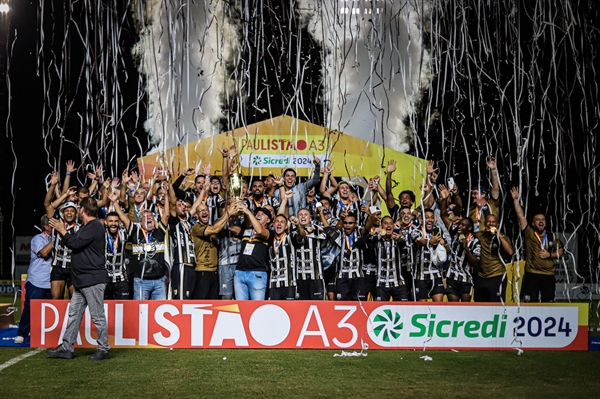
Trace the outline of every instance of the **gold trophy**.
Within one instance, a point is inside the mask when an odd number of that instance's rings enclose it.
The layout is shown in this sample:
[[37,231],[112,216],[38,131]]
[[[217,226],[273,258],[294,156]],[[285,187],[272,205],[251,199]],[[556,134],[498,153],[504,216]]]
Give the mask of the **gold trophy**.
[[242,174],[238,172],[234,172],[229,175],[229,189],[231,194],[234,199],[238,200],[242,197],[243,183],[243,178]]

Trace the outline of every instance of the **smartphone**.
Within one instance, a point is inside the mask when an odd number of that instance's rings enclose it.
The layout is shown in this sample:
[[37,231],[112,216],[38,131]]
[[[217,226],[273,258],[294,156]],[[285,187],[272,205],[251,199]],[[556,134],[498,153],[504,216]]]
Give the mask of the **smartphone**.
[[395,234],[399,234],[400,232],[400,228],[397,227],[393,229],[393,233]]
[[440,231],[439,227],[434,227],[433,230],[433,234],[436,235],[439,233],[440,233]]
[[369,201],[367,200],[363,200],[362,203],[363,205],[368,206],[369,205]]
[[449,191],[452,191],[454,187],[455,183],[453,177],[451,177],[447,179],[447,187]]

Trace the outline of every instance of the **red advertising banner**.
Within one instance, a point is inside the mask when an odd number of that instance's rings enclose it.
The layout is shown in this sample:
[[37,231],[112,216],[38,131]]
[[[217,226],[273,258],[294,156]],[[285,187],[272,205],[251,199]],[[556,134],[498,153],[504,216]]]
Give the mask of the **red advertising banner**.
[[[587,350],[588,310],[586,304],[541,304],[517,306],[510,304],[452,304],[372,302],[296,301],[105,301],[110,346],[118,348],[278,348],[321,349],[418,349],[425,347],[429,349],[496,350],[519,348],[542,350]],[[51,301],[33,300],[32,304],[31,325],[31,347],[54,347],[60,343],[67,325],[69,301]],[[76,346],[85,347],[96,347],[96,331],[86,310]]]

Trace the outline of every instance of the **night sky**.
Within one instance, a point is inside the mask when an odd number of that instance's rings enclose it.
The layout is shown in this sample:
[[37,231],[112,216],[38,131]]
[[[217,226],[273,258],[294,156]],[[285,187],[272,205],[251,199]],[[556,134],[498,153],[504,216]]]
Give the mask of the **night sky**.
[[[574,13],[573,20],[561,6],[551,6],[559,36],[552,38],[546,25],[536,22],[532,5],[519,4],[518,19],[511,19],[511,2],[500,2],[485,9],[476,0],[464,7],[457,1],[441,2],[434,16],[437,36],[428,31],[423,40],[441,67],[424,96],[418,111],[412,154],[438,160],[443,178],[454,176],[466,196],[474,176],[486,175],[484,158],[491,154],[497,157],[502,187],[506,190],[523,179],[528,187],[525,193],[532,210],[547,213],[554,225],[569,231],[578,230],[581,234],[582,270],[590,270],[597,265],[599,245],[596,225],[600,224],[597,175],[600,163],[596,156],[600,150],[597,137],[600,119],[598,103],[599,65],[598,58],[600,17],[597,4],[591,1],[572,2]],[[56,164],[64,177],[66,160],[73,159],[80,165],[81,154],[78,147],[81,115],[89,117],[92,131],[99,131],[104,117],[99,109],[86,110],[82,76],[83,44],[74,40],[70,41],[68,80],[61,89],[54,80],[48,93],[44,92],[42,74],[37,74],[39,27],[38,2],[14,1],[9,15],[0,18],[0,111],[1,211],[5,219],[3,230],[3,277],[9,279],[11,235],[33,235],[43,211],[44,179]],[[247,124],[269,118],[255,109],[271,107],[274,116],[281,114],[293,97],[291,86],[274,87],[272,79],[275,73],[288,82],[299,72],[287,64],[285,54],[298,46],[292,34],[289,40],[276,41],[268,54],[261,54],[265,66],[248,75],[259,79],[258,87],[251,82],[248,98],[254,98],[263,83],[272,85],[276,101],[267,104],[264,97],[254,107],[237,103],[238,99],[225,99],[226,111],[244,109]],[[90,157],[119,174],[149,147],[148,138],[142,126],[146,116],[145,97],[138,106],[125,113],[115,141],[106,143],[99,134],[95,135],[89,148]],[[119,44],[124,60],[117,74],[125,108],[136,103],[139,85],[144,83],[129,50],[137,39],[132,17],[126,16]],[[71,11],[64,11],[64,3],[47,1],[43,58],[47,69],[61,49],[65,16],[79,21],[83,14],[82,2],[74,3]],[[319,124],[326,120],[322,103],[313,100],[320,94],[319,47],[304,34],[299,45],[305,57],[310,57],[308,78],[302,88],[308,121]],[[266,37],[281,35],[281,21],[296,29],[294,21],[285,20],[290,13],[289,6],[264,7]],[[60,127],[53,128],[47,140],[42,136],[44,116],[61,109]],[[515,229],[510,202],[505,206],[506,228]],[[235,128],[226,112],[220,122],[223,130]],[[515,54],[528,70],[514,72]],[[92,90],[100,90],[101,77],[91,76]],[[65,90],[67,103],[54,102],[59,90]],[[77,186],[85,183],[85,170],[79,169]],[[250,49],[259,47],[252,39],[257,32],[250,27]],[[91,43],[92,55],[99,57],[97,43]],[[9,225],[15,203],[14,233]],[[6,80],[7,63],[9,70],[10,89]],[[125,15],[125,5],[115,11]],[[488,37],[479,36],[482,31],[490,32]],[[486,42],[492,40],[493,45],[486,49]],[[10,124],[4,123],[10,111]],[[291,47],[278,47],[279,42]]]

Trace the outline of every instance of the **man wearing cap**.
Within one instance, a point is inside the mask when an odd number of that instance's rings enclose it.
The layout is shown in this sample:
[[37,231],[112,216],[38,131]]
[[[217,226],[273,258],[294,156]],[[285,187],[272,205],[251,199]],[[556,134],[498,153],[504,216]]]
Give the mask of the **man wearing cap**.
[[[293,169],[289,168],[284,171],[283,177],[283,181],[281,185],[285,186],[285,191],[293,191],[293,196],[288,199],[289,216],[297,216],[298,211],[303,208],[307,208],[306,197],[309,190],[311,188],[318,185],[320,180],[320,162],[322,161],[313,154],[313,161],[315,168],[312,179],[300,184],[296,184],[297,180],[296,173]],[[280,190],[276,190],[273,194],[273,198],[278,202],[281,201],[281,197]]]
[[29,334],[30,330],[30,301],[33,299],[51,299],[50,281],[52,242],[52,230],[47,216],[43,215],[41,219],[41,226],[42,232],[36,235],[32,238],[30,248],[31,252],[30,261],[30,265],[27,272],[27,278],[25,286],[25,299],[24,306],[19,324],[19,328],[15,340],[15,344],[22,344]]
[[470,207],[468,216],[473,220],[474,224],[473,232],[476,232],[485,230],[485,219],[489,214],[500,216],[500,207],[499,196],[500,192],[496,166],[496,162],[494,157],[490,157],[486,163],[490,170],[492,186],[491,190],[482,185],[476,186],[471,192],[472,203]]
[[104,360],[109,358],[109,349],[107,325],[104,309],[104,292],[105,286],[108,281],[108,275],[105,265],[105,229],[97,217],[98,213],[98,204],[93,198],[87,197],[82,200],[79,210],[79,217],[83,224],[77,233],[69,234],[63,222],[57,219],[49,220],[50,225],[62,236],[66,245],[72,249],[72,263],[71,267],[74,289],[73,296],[69,307],[68,322],[63,339],[63,343],[56,348],[47,350],[49,356],[69,359],[73,358],[73,345],[77,339],[82,318],[87,306],[92,320],[98,332],[97,340],[98,348],[88,360]]
[[[71,265],[71,256],[72,250],[64,242],[64,237],[55,230],[53,234],[53,256],[51,278],[51,290],[53,299],[64,299],[65,285],[68,289],[71,297],[73,290],[70,267]],[[72,234],[77,232],[81,226],[77,221],[77,213],[78,205],[74,202],[68,201],[62,206],[61,211],[55,215],[63,224],[66,230],[66,234]],[[46,215],[50,218],[54,215]]]
[[239,226],[233,226],[229,229],[237,236],[242,235],[242,244],[241,251],[234,276],[234,288],[236,300],[264,300],[266,291],[267,281],[267,268],[269,261],[269,241],[271,237],[269,226],[273,217],[271,212],[264,208],[257,208],[254,215],[242,202],[236,202],[236,212],[242,212],[250,226],[244,230]]

